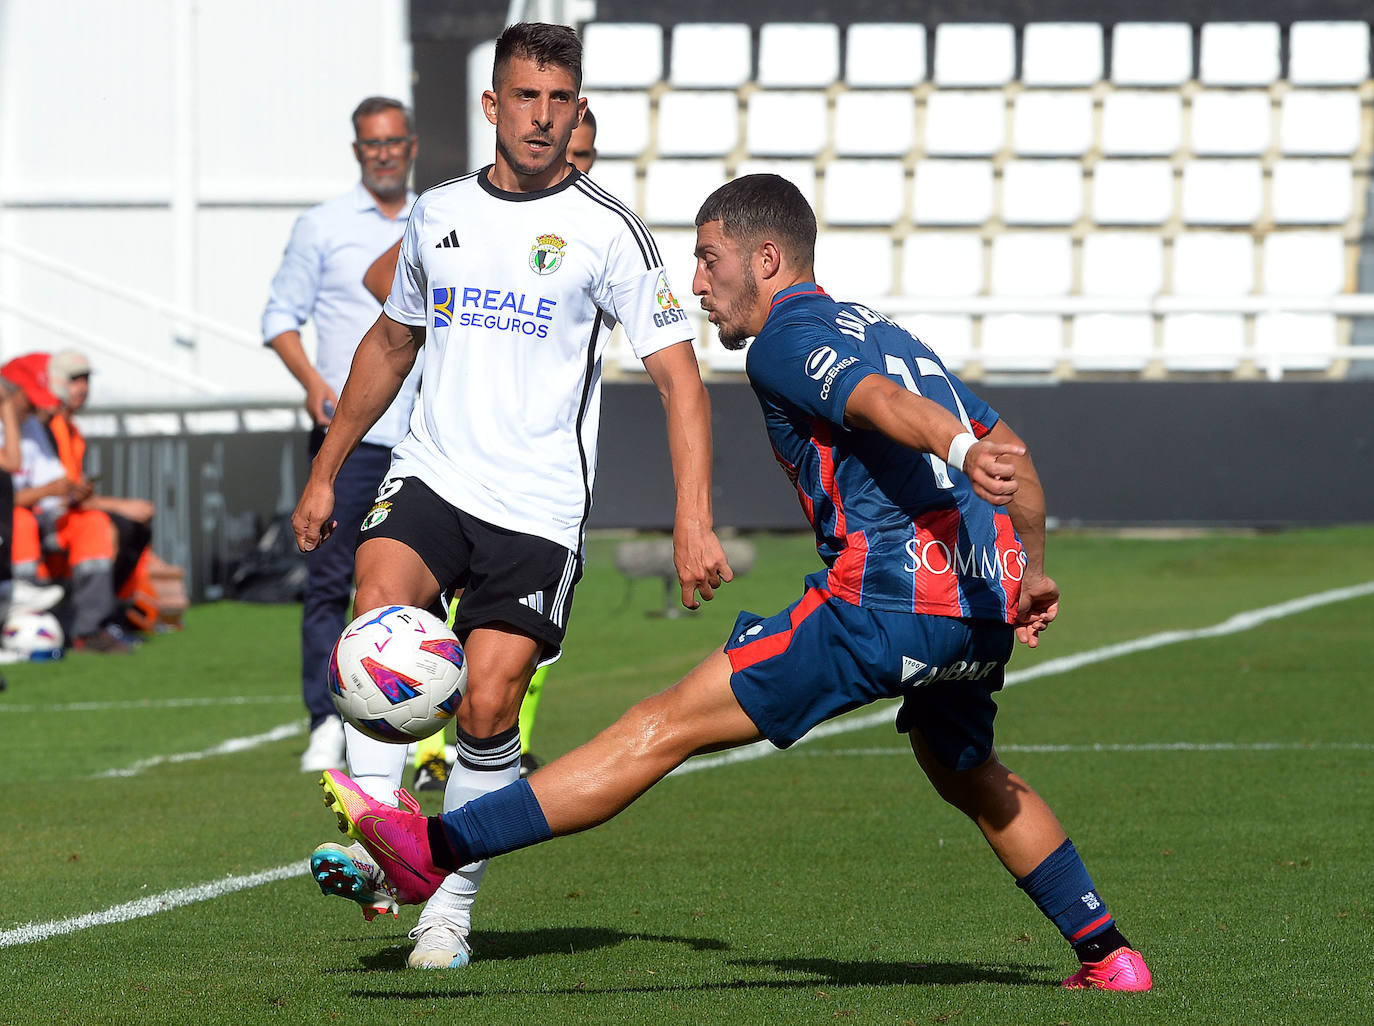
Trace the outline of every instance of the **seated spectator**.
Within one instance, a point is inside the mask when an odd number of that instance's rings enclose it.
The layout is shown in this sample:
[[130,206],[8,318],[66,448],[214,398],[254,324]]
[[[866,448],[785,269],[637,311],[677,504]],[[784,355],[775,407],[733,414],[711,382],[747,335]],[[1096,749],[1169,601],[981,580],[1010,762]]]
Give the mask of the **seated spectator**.
[[116,623],[119,611],[114,585],[115,530],[107,513],[82,506],[94,491],[88,480],[69,478],[49,425],[61,404],[48,387],[48,354],[27,354],[0,366],[0,376],[19,387],[21,468],[14,476],[13,569],[15,579],[35,582],[43,578],[69,578],[70,634],[75,649],[105,653],[128,652],[132,646],[128,637]]

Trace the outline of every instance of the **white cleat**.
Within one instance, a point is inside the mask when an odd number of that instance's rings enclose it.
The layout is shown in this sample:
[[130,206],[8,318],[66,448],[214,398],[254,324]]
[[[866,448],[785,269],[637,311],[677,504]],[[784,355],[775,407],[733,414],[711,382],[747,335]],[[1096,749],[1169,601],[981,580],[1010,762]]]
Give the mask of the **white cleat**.
[[308,745],[301,758],[300,766],[301,772],[316,773],[331,769],[342,769],[346,760],[344,731],[342,721],[336,716],[331,716],[310,731]]
[[463,968],[469,964],[471,951],[465,932],[446,920],[438,919],[426,923],[422,918],[421,923],[408,934],[416,943],[406,962],[409,968],[436,969]]

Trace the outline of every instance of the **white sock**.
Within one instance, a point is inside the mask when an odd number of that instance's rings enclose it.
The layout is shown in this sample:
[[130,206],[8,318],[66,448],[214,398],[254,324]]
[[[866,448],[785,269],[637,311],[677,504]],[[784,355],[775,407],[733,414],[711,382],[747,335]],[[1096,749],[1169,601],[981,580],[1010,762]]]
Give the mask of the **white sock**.
[[378,741],[363,734],[345,721],[344,730],[349,776],[373,799],[397,806],[396,792],[402,785],[402,779],[406,764],[406,746]]

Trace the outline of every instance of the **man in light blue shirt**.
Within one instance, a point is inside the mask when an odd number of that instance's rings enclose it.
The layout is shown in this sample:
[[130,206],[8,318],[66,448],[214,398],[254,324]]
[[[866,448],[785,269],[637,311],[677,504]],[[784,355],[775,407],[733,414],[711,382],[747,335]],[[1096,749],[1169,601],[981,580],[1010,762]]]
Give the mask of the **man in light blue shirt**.
[[[310,437],[310,457],[317,453],[348,375],[356,346],[382,309],[361,283],[375,256],[399,240],[415,197],[406,184],[418,147],[409,111],[398,100],[370,96],[353,111],[354,151],[362,178],[348,193],[307,210],[297,221],[272,284],[262,323],[263,337],[305,389],[305,407],[315,425]],[[344,730],[326,690],[327,659],[345,624],[351,595],[354,557],[361,520],[372,503],[390,463],[391,448],[406,434],[423,360],[417,361],[396,399],[341,468],[335,485],[337,526],[328,543],[310,552],[301,634],[302,693],[310,718],[311,736],[301,762],[301,771],[314,772],[344,765]],[[313,316],[318,343],[314,364],[304,350],[298,329]]]

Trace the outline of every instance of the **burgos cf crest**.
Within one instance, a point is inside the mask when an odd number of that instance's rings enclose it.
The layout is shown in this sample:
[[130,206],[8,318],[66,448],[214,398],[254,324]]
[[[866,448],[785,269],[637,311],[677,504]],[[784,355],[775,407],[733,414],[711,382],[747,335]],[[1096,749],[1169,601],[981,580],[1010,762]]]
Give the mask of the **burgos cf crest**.
[[540,275],[548,275],[557,270],[563,263],[565,248],[567,244],[563,239],[555,234],[544,234],[537,237],[536,242],[530,253],[529,265],[534,272]]

